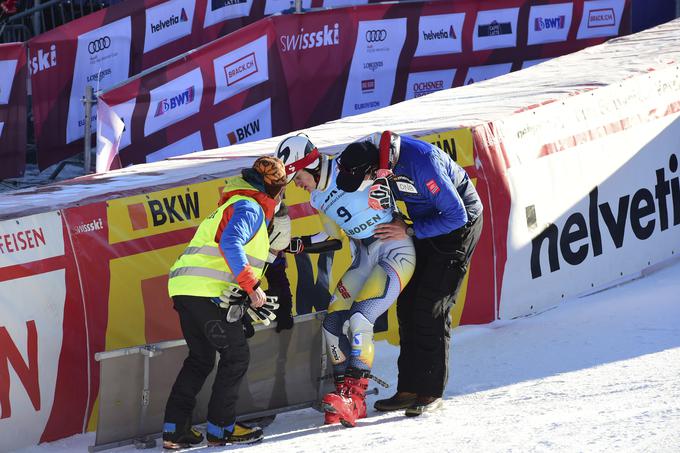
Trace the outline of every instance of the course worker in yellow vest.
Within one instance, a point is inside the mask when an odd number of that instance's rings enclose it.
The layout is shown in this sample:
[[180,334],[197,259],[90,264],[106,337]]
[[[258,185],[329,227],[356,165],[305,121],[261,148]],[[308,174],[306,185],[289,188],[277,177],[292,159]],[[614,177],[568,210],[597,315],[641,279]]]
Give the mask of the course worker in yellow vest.
[[[203,435],[190,425],[197,395],[214,366],[217,351],[220,357],[208,409],[206,437],[210,446],[255,442],[263,438],[262,430],[235,423],[235,408],[240,383],[247,370],[249,362],[249,350],[242,323],[243,305],[235,306],[220,303],[224,294],[242,292],[250,309],[261,310],[268,298],[259,285],[271,247],[266,227],[273,217],[287,180],[282,160],[272,157],[261,157],[256,160],[251,168],[244,169],[241,176],[228,178],[218,207],[201,222],[192,240],[170,270],[168,288],[180,320],[181,328],[190,351],[177,377],[166,406],[163,434],[164,447],[168,449],[188,448],[203,442]],[[231,308],[241,308],[239,313]]]

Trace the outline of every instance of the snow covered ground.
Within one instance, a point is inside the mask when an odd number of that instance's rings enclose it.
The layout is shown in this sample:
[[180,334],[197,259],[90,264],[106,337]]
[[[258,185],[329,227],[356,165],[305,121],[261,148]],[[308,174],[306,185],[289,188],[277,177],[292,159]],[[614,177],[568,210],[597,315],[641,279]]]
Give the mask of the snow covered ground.
[[[372,410],[373,396],[369,397],[369,416],[352,429],[335,426],[322,426],[322,415],[310,409],[280,415],[266,430],[264,442],[255,445],[206,450],[212,452],[246,450],[250,453],[277,451],[282,452],[473,452],[680,452],[680,262],[649,276],[588,297],[568,301],[558,308],[533,317],[478,326],[463,326],[454,331],[450,365],[450,377],[443,410],[416,418],[406,418],[400,413],[379,414]],[[94,443],[94,434],[86,434],[28,449],[22,452],[50,453],[84,451]],[[399,349],[380,342],[374,373],[396,385],[396,361]],[[110,451],[134,452],[133,446]],[[379,396],[392,395],[390,389]]]

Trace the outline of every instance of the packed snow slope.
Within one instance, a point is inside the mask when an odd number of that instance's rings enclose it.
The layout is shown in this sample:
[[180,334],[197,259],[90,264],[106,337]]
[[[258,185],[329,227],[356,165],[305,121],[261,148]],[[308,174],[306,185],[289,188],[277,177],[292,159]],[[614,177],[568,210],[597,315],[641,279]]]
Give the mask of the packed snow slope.
[[[257,445],[204,449],[211,453],[246,450],[250,453],[267,452],[510,452],[680,452],[680,261],[646,277],[591,296],[567,301],[557,308],[533,317],[478,326],[466,326],[455,329],[452,339],[450,374],[443,410],[416,418],[405,418],[402,413],[377,413],[371,408],[376,396],[369,396],[369,416],[350,429],[339,426],[322,426],[322,414],[310,409],[280,415],[265,431],[266,439]],[[380,398],[391,394],[396,384],[396,362],[399,349],[383,343],[378,344],[374,373],[392,383],[392,388],[381,392]],[[85,451],[94,443],[94,434],[86,434],[23,451],[47,453]],[[135,448],[128,446],[111,451],[134,452]]]

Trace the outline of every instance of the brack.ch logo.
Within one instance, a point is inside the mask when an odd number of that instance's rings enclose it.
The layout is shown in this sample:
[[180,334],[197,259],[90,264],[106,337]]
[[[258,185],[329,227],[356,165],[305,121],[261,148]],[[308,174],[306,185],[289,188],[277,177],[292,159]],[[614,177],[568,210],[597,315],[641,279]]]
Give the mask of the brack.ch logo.
[[385,41],[387,37],[387,31],[384,29],[379,29],[377,30],[366,30],[365,36],[366,42],[372,43]]
[[602,9],[594,9],[589,12],[588,23],[588,28],[593,28],[613,26],[616,24],[615,15],[615,11],[611,8],[604,8]]
[[111,44],[111,40],[109,36],[106,36],[99,38],[88,43],[88,52],[92,55],[102,50],[109,48]]

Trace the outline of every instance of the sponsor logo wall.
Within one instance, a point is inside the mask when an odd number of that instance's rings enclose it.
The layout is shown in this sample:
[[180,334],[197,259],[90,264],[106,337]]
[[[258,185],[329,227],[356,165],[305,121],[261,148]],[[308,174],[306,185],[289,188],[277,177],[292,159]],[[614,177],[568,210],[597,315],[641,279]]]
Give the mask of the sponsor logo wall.
[[[35,37],[27,42],[29,56],[28,63],[31,78],[33,110],[36,136],[38,164],[41,169],[83,151],[84,120],[82,99],[85,94],[85,86],[90,85],[96,90],[106,89],[143,71],[252,23],[263,17],[263,0],[233,0],[217,2],[210,0],[142,0],[133,2],[121,2]],[[274,2],[267,6],[268,15],[290,7],[290,3]],[[27,101],[25,87],[21,101],[24,105]],[[12,176],[17,176],[22,169],[14,169]],[[14,149],[25,153],[25,145]],[[10,167],[2,166],[0,176]],[[302,3],[311,8],[311,0]],[[92,115],[95,122],[96,108]],[[154,144],[156,150],[162,144]],[[0,147],[0,153],[8,148]]]
[[[447,3],[443,2],[368,5],[344,9],[309,12],[303,15],[282,15],[268,18],[257,24],[224,37],[186,56],[185,61],[161,67],[137,80],[105,93],[98,99],[116,111],[117,104],[136,98],[133,113],[124,133],[131,137],[130,143],[121,137],[100,136],[99,154],[118,166],[144,162],[150,150],[158,150],[198,132],[205,149],[232,145],[244,140],[230,140],[214,127],[234,132],[240,128],[238,113],[270,99],[268,128],[257,131],[257,138],[264,138],[266,129],[273,136],[347,116],[371,111],[404,100],[422,96],[444,89],[489,79],[522,67],[528,61],[544,60],[583,48],[587,42],[568,38],[569,32],[583,21],[573,15],[581,10],[601,9],[603,0],[534,5],[526,0],[503,0],[493,9],[484,9],[476,2]],[[169,116],[162,135],[159,127],[149,128],[150,112],[158,106],[147,105],[146,90],[155,94],[161,81],[174,89],[176,97],[183,97],[184,103],[177,109],[187,116]],[[204,103],[190,101],[189,86],[170,85],[179,75],[199,68],[202,75]],[[629,21],[622,20],[616,24],[620,34],[629,31]],[[144,127],[140,124],[141,114],[147,117]],[[112,131],[114,127],[102,127],[102,131]],[[187,108],[188,103],[199,110]]]
[[27,124],[26,119],[26,110],[27,102],[26,95],[27,63],[25,46],[21,43],[12,43],[10,44],[0,44],[0,179],[10,177],[23,176],[26,160]]

